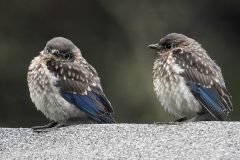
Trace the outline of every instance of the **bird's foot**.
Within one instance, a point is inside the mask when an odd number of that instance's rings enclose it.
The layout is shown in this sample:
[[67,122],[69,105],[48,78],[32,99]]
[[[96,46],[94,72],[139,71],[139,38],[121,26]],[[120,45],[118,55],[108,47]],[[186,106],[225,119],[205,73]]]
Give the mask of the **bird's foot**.
[[33,130],[38,129],[50,128],[56,125],[57,125],[58,122],[55,122],[53,121],[45,125],[41,126],[37,126],[31,127]]
[[154,122],[154,124],[159,125],[165,125],[163,124],[170,125],[177,125],[182,124],[182,122],[178,122],[174,121],[175,122]]
[[66,125],[62,122],[52,122],[48,124],[43,126],[36,126],[32,127],[33,131],[37,133],[40,133],[52,131],[58,128],[65,126]]
[[154,122],[154,124],[164,124],[173,125],[177,125],[181,124],[187,120],[187,118],[185,117],[178,119],[173,122]]
[[187,120],[187,119],[188,118],[185,117],[175,120],[175,122],[183,122]]

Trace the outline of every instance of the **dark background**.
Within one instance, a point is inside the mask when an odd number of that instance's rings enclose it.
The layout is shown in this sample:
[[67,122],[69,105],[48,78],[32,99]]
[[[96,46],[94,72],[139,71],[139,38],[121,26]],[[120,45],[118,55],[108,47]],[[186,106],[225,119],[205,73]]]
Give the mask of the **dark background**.
[[10,1],[0,1],[0,97],[1,101],[0,122],[0,127],[27,127],[44,124],[48,122],[41,112],[37,111],[30,99],[26,80],[27,70],[31,60],[44,48],[46,42],[50,39],[56,36],[62,36],[71,39],[81,50],[84,56],[97,70],[101,78],[104,91],[111,102],[115,110],[114,118],[121,123],[149,123],[157,121],[169,121],[175,118],[164,112],[153,92],[151,73],[153,60],[153,51],[146,48],[148,44],[155,43],[162,37],[171,32],[179,32],[195,39],[202,44],[212,58],[221,66],[228,90],[233,95],[234,112],[231,113],[231,120],[240,120],[239,114],[240,90],[239,84],[240,80],[239,48],[240,24],[240,0],[224,1],[219,1],[215,0],[209,1],[194,1],[190,0],[186,1],[134,0],[123,0],[119,1],[107,0],[75,1],[43,0],[39,1],[15,0]]

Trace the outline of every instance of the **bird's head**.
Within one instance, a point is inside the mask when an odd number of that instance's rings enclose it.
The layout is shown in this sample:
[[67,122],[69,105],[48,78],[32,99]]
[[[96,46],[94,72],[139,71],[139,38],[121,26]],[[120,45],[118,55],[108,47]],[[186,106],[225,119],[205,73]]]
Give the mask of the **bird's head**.
[[167,35],[164,38],[160,39],[159,43],[149,45],[148,48],[153,49],[157,51],[157,53],[161,54],[161,53],[170,51],[178,47],[184,47],[189,45],[193,41],[194,41],[193,39],[189,38],[186,36],[182,34],[175,33],[171,33]]
[[81,57],[81,53],[79,49],[73,44],[73,42],[65,38],[61,37],[56,37],[48,41],[43,51],[41,51],[41,54],[49,58],[59,61],[74,61],[80,58]]

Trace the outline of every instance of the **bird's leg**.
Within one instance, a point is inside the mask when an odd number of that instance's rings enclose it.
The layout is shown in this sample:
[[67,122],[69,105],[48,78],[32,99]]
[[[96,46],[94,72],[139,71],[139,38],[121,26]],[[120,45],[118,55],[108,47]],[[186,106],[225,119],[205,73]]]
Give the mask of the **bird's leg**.
[[37,133],[42,132],[47,132],[52,130],[63,126],[61,122],[54,122],[54,121],[46,125],[42,126],[36,126],[32,127],[32,128],[34,132],[39,132]]
[[43,133],[55,130],[61,127],[67,126],[65,124],[65,122],[56,122],[55,125],[50,126],[49,124],[49,127],[37,128],[38,129],[33,128],[33,131],[37,133]]
[[186,121],[188,119],[185,117],[178,119],[173,122],[154,122],[154,124],[163,124],[176,125],[180,124]]
[[178,122],[174,121],[172,122],[154,122],[154,124],[159,125],[165,125],[163,124],[170,125],[177,125],[181,123],[182,122]]
[[69,119],[65,121],[57,122],[52,122],[46,125],[42,126],[40,126],[32,127],[33,131],[39,133],[47,132],[55,130],[61,127],[69,126],[71,125],[75,125],[81,123],[81,124],[85,123],[89,123],[89,121],[85,121],[82,119],[76,118],[72,118],[74,119]]
[[50,128],[56,125],[57,125],[58,122],[53,121],[45,125],[41,126],[37,126],[31,127],[33,130],[38,129]]
[[187,120],[187,118],[186,117],[182,117],[182,118],[175,120],[175,122],[183,122]]
[[174,121],[175,122],[154,122],[154,124],[159,125],[165,125],[163,124],[170,125],[177,125],[182,124],[182,122],[178,122]]

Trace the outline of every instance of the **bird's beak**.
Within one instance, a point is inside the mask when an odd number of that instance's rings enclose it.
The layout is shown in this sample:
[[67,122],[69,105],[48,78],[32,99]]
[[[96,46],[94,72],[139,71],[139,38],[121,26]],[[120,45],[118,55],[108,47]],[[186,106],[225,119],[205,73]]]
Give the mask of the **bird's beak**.
[[39,53],[42,54],[43,54],[44,51],[43,50]]
[[161,46],[158,44],[152,44],[148,46],[148,48],[158,50],[160,50]]

